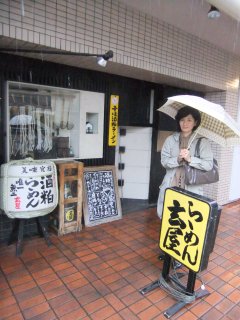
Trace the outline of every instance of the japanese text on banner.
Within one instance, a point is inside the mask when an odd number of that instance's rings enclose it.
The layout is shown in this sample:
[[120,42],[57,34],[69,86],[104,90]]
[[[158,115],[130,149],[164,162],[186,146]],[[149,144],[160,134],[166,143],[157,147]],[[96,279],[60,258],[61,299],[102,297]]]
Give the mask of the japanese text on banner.
[[15,170],[22,169],[18,176],[16,171],[16,177],[9,177],[8,184],[9,182],[9,192],[10,196],[9,205],[9,209],[14,212],[17,211],[32,211],[36,210],[45,209],[55,204],[56,200],[56,190],[53,167],[50,165],[38,165],[34,165],[22,166],[17,166]]
[[118,129],[118,116],[119,100],[119,96],[113,95],[111,95],[110,102],[110,109],[109,128],[109,134],[108,145],[111,146],[115,146],[117,145]]

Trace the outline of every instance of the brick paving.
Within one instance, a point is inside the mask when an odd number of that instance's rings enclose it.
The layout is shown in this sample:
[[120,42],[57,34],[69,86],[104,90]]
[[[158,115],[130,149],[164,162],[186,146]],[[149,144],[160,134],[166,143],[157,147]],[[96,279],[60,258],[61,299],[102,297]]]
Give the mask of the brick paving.
[[[166,319],[164,312],[177,301],[172,296],[159,287],[142,296],[139,290],[160,277],[163,265],[158,259],[159,250],[158,246],[160,223],[156,215],[156,208],[149,209],[127,214],[120,220],[93,227],[85,228],[80,232],[58,237],[54,234],[50,234],[53,245],[49,248],[43,239],[36,236],[31,239],[24,239],[23,254],[19,257],[15,257],[16,245],[7,246],[6,244],[0,244],[0,320],[18,320],[22,319],[33,320],[51,320],[55,319],[66,320],[90,319],[95,320],[153,320]],[[210,256],[208,268],[199,274],[210,294],[187,305],[174,315],[170,319],[193,320],[197,319],[208,320],[240,320],[240,204],[236,202],[223,208],[214,249]],[[195,290],[200,288],[201,281],[197,278]]]

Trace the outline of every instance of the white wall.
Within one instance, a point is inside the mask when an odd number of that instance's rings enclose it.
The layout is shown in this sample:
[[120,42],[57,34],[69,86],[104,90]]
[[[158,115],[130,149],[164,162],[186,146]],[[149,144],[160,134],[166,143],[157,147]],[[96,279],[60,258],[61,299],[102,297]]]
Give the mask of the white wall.
[[231,182],[229,190],[229,202],[236,200],[240,198],[240,186],[239,188],[240,176],[239,164],[240,158],[240,147],[238,146],[234,148],[233,156],[233,160],[231,174]]
[[[234,149],[233,155],[233,159],[231,171],[231,182],[229,190],[229,201],[233,201],[240,198],[240,190],[239,186],[240,176],[239,164],[240,158],[240,146],[236,146]],[[238,123],[240,126],[240,91],[239,89],[238,96]]]

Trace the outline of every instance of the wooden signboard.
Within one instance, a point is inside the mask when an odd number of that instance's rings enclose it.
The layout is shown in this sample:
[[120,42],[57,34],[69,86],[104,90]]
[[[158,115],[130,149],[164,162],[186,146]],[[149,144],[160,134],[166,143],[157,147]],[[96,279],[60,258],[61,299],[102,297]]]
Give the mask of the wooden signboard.
[[108,222],[119,219],[122,217],[121,205],[118,193],[118,189],[115,168],[114,166],[101,166],[97,167],[84,167],[83,178],[84,202],[83,206],[84,210],[84,220],[86,226],[94,226],[99,224]]
[[83,166],[83,162],[73,161],[63,161],[56,163],[58,171],[59,189],[59,205],[57,209],[52,215],[50,225],[59,235],[67,234],[73,232],[79,232],[82,228],[82,188]]

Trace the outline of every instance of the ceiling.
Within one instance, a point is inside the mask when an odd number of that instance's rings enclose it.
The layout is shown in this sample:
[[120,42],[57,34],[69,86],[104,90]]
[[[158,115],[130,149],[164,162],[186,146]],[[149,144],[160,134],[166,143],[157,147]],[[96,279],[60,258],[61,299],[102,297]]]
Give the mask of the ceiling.
[[[207,1],[203,0],[118,0],[122,3],[173,25],[182,30],[211,43],[233,54],[240,56],[240,0],[211,0]],[[178,86],[178,80],[152,72],[119,64],[109,61],[106,68],[98,66],[95,58],[89,57],[84,57],[36,54],[23,54],[23,55],[39,59],[80,67],[84,66],[84,68],[104,72],[116,74],[157,83],[163,83],[175,86]],[[187,82],[181,80],[181,87],[205,92],[213,90],[213,88]],[[218,20],[207,19],[207,13],[210,8],[210,3],[217,5],[221,12],[221,16]],[[1,46],[16,48],[16,40],[8,38],[0,37]],[[18,47],[28,49],[40,49],[41,47],[36,45],[27,43],[22,41],[17,42]],[[226,7],[226,1],[228,4]]]

